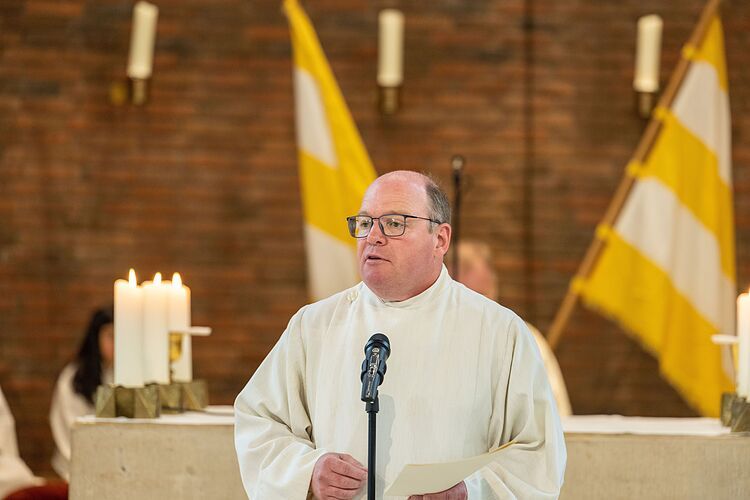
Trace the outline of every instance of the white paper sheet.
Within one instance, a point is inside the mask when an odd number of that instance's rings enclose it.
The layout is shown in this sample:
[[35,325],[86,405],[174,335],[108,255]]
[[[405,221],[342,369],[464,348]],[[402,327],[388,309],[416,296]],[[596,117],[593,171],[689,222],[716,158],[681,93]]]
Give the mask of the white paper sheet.
[[495,456],[514,442],[510,442],[487,453],[458,461],[429,464],[407,464],[384,493],[387,496],[404,496],[440,492],[452,487],[487,464],[494,460]]

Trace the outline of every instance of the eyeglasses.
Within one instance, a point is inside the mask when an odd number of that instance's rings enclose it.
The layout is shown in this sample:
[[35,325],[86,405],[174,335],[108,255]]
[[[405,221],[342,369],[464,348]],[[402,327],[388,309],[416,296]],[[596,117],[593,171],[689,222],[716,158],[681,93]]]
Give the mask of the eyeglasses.
[[392,237],[400,236],[405,233],[406,225],[406,219],[410,218],[424,220],[437,224],[441,222],[431,219],[417,216],[401,214],[386,214],[379,217],[372,217],[364,215],[360,215],[347,217],[348,228],[351,236],[357,238],[364,238],[368,236],[373,226],[373,221],[377,220],[381,231],[385,236]]

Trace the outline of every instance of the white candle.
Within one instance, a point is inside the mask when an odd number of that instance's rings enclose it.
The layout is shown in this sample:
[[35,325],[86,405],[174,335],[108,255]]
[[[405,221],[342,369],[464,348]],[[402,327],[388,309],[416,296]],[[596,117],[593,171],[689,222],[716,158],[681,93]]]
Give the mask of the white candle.
[[143,323],[144,345],[143,357],[144,361],[144,379],[146,383],[170,384],[169,369],[168,315],[168,286],[162,282],[161,273],[156,273],[153,282],[143,282]]
[[117,279],[114,284],[114,384],[128,387],[142,387],[144,382],[142,364],[143,336],[143,320],[142,311],[143,291],[137,284],[135,270],[129,269],[129,280]]
[[[179,273],[174,273],[169,291],[168,307],[169,311],[169,331],[187,331],[191,323],[191,296],[189,287],[183,285]],[[179,382],[188,382],[192,381],[192,366],[191,337],[188,333],[182,336],[182,346],[181,357],[173,363],[173,380]]]
[[134,5],[127,75],[131,78],[144,79],[150,78],[152,72],[154,48],[158,15],[158,8],[154,5],[144,1],[139,1]]
[[737,334],[739,338],[739,354],[738,361],[737,390],[738,396],[747,398],[750,397],[750,293],[742,293],[737,300]]
[[401,85],[403,80],[403,43],[404,17],[402,13],[395,9],[383,9],[379,15],[379,35],[378,68],[377,83],[383,87],[397,87]]
[[639,92],[656,92],[659,88],[660,55],[661,49],[661,39],[663,22],[660,16],[656,15],[642,16],[638,21],[638,35],[637,40],[635,74],[633,85],[635,90]]

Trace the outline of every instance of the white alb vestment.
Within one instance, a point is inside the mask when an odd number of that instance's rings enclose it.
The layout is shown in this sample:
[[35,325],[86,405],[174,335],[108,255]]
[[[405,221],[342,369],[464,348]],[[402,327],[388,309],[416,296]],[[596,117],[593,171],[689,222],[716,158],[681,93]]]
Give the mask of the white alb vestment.
[[[360,374],[364,345],[374,333],[383,333],[390,338],[391,352],[380,394],[380,411],[377,417],[376,489],[379,497],[406,464],[450,461],[480,454],[514,440],[495,462],[466,479],[470,499],[515,498],[557,498],[562,483],[567,455],[560,421],[538,349],[524,322],[509,310],[452,280],[444,266],[438,280],[422,294],[401,302],[384,302],[362,283],[322,301],[304,307],[294,315],[280,339],[235,401],[235,443],[244,487],[252,500],[305,500],[316,460],[326,452],[348,453],[366,466],[368,421],[361,395]],[[356,498],[366,498],[366,485]]]
[[[82,416],[95,414],[95,406],[80,394],[76,392],[73,386],[73,382],[77,368],[77,363],[68,363],[57,379],[52,399],[49,419],[55,447],[51,462],[53,469],[62,478],[69,482],[72,429],[76,419]],[[102,383],[106,384],[111,382],[113,378],[112,368],[103,370]]]
[[3,393],[0,388],[0,498],[4,498],[12,493],[22,489],[43,484],[44,480],[34,475],[19,456],[17,440],[15,429],[15,421],[6,401]]

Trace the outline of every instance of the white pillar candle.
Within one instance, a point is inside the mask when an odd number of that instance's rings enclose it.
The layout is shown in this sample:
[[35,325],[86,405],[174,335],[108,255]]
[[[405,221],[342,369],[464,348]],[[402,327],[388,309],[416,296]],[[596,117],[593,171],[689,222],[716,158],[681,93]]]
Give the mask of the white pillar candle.
[[750,293],[742,293],[737,300],[737,332],[739,343],[738,369],[737,378],[737,394],[741,397],[750,398]]
[[129,57],[127,71],[128,78],[146,79],[151,77],[152,72],[154,48],[158,15],[158,8],[154,5],[144,1],[140,1],[135,4],[133,11],[133,15]]
[[130,268],[128,280],[119,279],[114,282],[114,384],[128,387],[142,387],[144,382],[142,363],[143,339],[143,320],[142,311],[143,291],[137,284],[135,271]]
[[156,273],[153,282],[143,282],[143,319],[144,349],[143,353],[144,365],[144,379],[146,383],[168,384],[170,382],[169,369],[168,313],[168,286],[162,282],[161,273]]
[[[179,273],[174,273],[169,290],[168,308],[169,310],[168,322],[170,331],[187,331],[191,323],[191,296],[189,287],[183,285]],[[191,337],[188,333],[182,336],[182,349],[180,358],[173,363],[173,380],[177,382],[188,382],[192,381],[192,366]]]
[[379,15],[379,38],[378,61],[378,71],[377,80],[379,86],[386,87],[397,87],[401,85],[403,81],[403,45],[404,15],[399,11],[395,9],[383,9]]
[[660,57],[662,28],[663,24],[661,17],[657,15],[642,16],[638,21],[638,35],[637,40],[635,74],[633,85],[635,90],[639,92],[656,92],[659,88]]

